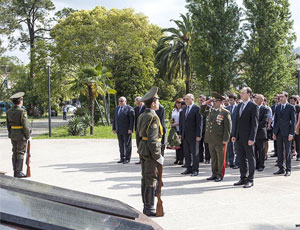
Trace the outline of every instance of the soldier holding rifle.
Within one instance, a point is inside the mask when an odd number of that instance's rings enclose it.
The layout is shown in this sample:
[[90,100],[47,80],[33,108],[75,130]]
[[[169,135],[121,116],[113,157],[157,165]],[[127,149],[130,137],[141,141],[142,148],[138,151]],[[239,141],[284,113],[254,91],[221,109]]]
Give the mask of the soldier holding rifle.
[[26,149],[27,141],[30,137],[30,133],[28,120],[26,111],[22,108],[23,104],[23,97],[25,94],[24,92],[20,92],[11,96],[10,98],[14,104],[14,107],[8,110],[6,115],[7,123],[8,135],[11,141],[13,147],[12,149],[13,153],[12,158],[12,163],[14,172],[14,176],[19,178],[26,177],[22,172],[23,166],[24,156]]
[[162,174],[162,167],[164,158],[161,154],[161,140],[163,133],[163,128],[160,122],[160,118],[156,115],[155,111],[159,109],[159,98],[157,94],[158,88],[153,86],[150,91],[146,95],[139,100],[144,102],[146,108],[144,113],[139,116],[137,123],[136,137],[139,156],[140,154],[142,172],[141,189],[142,198],[144,205],[143,213],[149,216],[163,216],[162,203],[160,199],[161,181],[162,175],[159,175],[160,181],[158,196],[159,200],[156,212],[154,206],[154,201],[156,181],[159,173]]

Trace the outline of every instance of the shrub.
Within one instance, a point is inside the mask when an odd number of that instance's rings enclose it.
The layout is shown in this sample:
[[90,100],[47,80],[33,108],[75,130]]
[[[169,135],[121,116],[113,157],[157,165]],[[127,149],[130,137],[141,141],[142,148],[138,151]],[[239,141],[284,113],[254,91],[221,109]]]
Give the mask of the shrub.
[[68,125],[68,132],[70,135],[77,136],[82,136],[86,135],[86,130],[85,125],[82,121],[82,118],[78,116],[75,116],[69,120]]

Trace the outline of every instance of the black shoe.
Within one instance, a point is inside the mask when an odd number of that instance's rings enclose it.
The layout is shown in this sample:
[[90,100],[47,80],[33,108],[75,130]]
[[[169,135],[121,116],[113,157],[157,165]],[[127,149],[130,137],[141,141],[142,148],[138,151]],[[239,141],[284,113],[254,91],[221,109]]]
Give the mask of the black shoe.
[[125,160],[121,159],[116,163],[123,163],[124,161]]
[[290,176],[291,174],[291,172],[290,171],[286,171],[286,172],[284,176]]
[[272,174],[276,175],[283,174],[286,172],[282,169],[280,169]]
[[243,187],[245,188],[249,188],[253,186],[254,185],[253,182],[248,181]]
[[203,160],[199,160],[199,163],[203,163],[205,161]]
[[21,172],[16,172],[14,177],[20,178],[24,178],[27,176]]
[[174,163],[174,164],[178,164],[178,160],[177,159]]
[[259,171],[257,172],[261,172],[265,170],[264,169],[263,167],[259,167],[257,170]]
[[185,165],[180,166],[183,168],[187,168],[187,166]]
[[296,161],[300,161],[300,157],[297,157]]
[[234,183],[234,187],[235,186],[245,185],[247,182],[246,181],[241,179],[242,180],[237,181],[239,182]]
[[217,177],[213,175],[212,176],[206,179],[207,180],[215,180]]
[[235,165],[231,164],[229,166],[230,168],[234,168]]
[[192,174],[192,171],[190,169],[186,169],[185,171],[181,173],[182,175],[191,174]]
[[134,164],[141,164],[141,161],[137,162]]
[[130,162],[130,160],[126,160],[122,163],[125,164],[126,164]]
[[193,171],[191,175],[192,176],[198,176],[199,172],[197,171]]
[[277,157],[277,154],[274,154],[269,157]]
[[218,177],[213,181],[218,182],[222,181],[222,177]]
[[235,169],[239,169],[239,166],[236,165],[232,168]]
[[178,164],[179,165],[183,165],[183,161],[179,161]]
[[207,160],[206,159],[205,164],[210,164],[210,162],[211,161]]

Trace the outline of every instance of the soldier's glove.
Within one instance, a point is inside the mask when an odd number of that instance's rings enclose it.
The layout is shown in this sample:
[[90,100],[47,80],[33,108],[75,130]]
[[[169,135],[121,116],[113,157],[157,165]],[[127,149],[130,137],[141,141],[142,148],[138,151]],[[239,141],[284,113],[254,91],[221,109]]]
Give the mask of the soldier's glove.
[[164,157],[162,156],[161,155],[159,159],[157,159],[157,161],[158,163],[162,165],[163,165],[164,161]]

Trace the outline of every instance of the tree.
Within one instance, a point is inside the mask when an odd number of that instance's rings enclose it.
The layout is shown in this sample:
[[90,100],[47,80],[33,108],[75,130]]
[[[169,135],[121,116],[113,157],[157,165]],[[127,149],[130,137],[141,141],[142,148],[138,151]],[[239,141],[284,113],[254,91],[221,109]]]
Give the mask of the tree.
[[[9,42],[9,48],[14,49],[18,43],[21,49],[25,49],[28,44],[30,47],[30,75],[32,79],[34,75],[34,70],[36,58],[35,53],[35,44],[37,40],[41,39],[45,39],[45,35],[50,29],[50,20],[47,19],[49,12],[55,9],[55,7],[51,0],[28,0],[24,1],[20,0],[0,0],[0,33],[8,36]],[[20,36],[16,37],[16,31],[20,32]]]
[[161,31],[159,27],[150,24],[145,16],[141,14],[137,14],[131,9],[125,9],[121,10],[115,9],[107,10],[103,7],[97,7],[92,10],[83,10],[72,13],[64,19],[60,20],[51,32],[51,36],[55,39],[55,57],[62,68],[72,72],[77,70],[80,66],[87,65],[96,66],[100,61],[105,66],[111,70],[115,87],[119,96],[125,95],[129,102],[133,102],[135,97],[144,93],[152,86],[157,70],[154,65],[154,56],[153,52],[161,35]]
[[186,93],[190,93],[190,85],[192,74],[192,70],[190,60],[190,56],[191,36],[193,32],[193,28],[191,19],[188,13],[185,15],[181,14],[182,21],[178,20],[173,20],[177,27],[178,28],[167,28],[162,31],[168,33],[160,39],[157,47],[155,52],[156,54],[156,61],[158,64],[159,69],[159,73],[161,77],[169,80],[179,78],[185,78],[186,89]]
[[192,21],[194,28],[194,32],[192,36],[191,53],[192,64],[197,75],[204,85],[208,85],[207,75],[212,75],[212,90],[222,94],[229,89],[237,72],[237,51],[241,48],[243,41],[243,34],[240,28],[241,9],[237,5],[235,0],[218,0],[214,1],[206,0],[187,0],[188,4],[187,7],[192,15]]
[[246,16],[247,22],[245,25],[245,29],[248,33],[246,44],[243,50],[241,68],[244,72],[244,77],[246,84],[252,88],[254,92],[261,93],[267,96],[272,96],[281,90],[286,88],[291,82],[295,68],[294,64],[293,43],[295,39],[295,34],[292,32],[293,28],[293,22],[291,19],[291,14],[289,8],[289,0],[276,0],[278,1],[268,0],[263,1],[255,0],[244,0],[244,4],[246,9]]
[[111,73],[105,68],[104,67],[103,69],[101,64],[100,64],[95,67],[89,66],[83,66],[77,76],[71,89],[72,90],[79,92],[84,95],[87,95],[89,99],[89,108],[91,120],[90,123],[90,135],[93,135],[94,121],[94,106],[95,108],[94,102],[98,96],[99,94],[104,95],[109,92],[110,93],[116,93],[116,91],[110,88],[105,83],[107,78],[111,77]]

